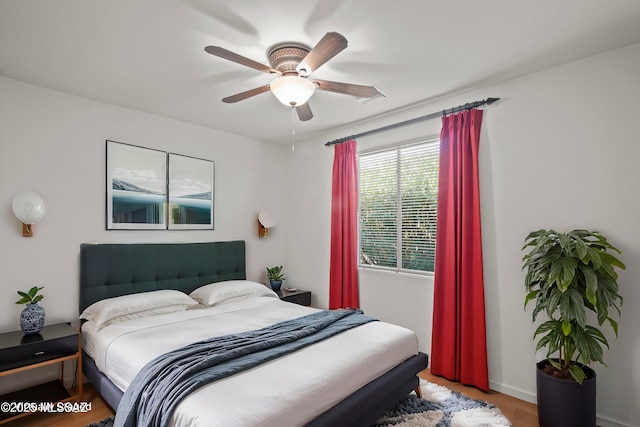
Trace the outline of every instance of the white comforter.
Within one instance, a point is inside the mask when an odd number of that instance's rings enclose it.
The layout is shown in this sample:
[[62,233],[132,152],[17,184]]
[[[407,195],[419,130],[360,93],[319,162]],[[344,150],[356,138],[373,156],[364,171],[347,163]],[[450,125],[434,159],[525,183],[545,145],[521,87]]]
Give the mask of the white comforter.
[[[411,330],[382,322],[371,322],[255,368],[215,382],[193,393],[179,405],[173,416],[172,425],[177,427],[252,426],[298,426],[307,423],[361,387],[418,352],[417,338]],[[256,297],[199,310],[191,310],[132,320],[108,326],[96,333],[91,321],[84,324],[85,348],[95,360],[98,367],[120,389],[125,390],[143,366],[158,355],[205,338],[256,329],[311,313],[315,309],[285,302],[272,298]]]

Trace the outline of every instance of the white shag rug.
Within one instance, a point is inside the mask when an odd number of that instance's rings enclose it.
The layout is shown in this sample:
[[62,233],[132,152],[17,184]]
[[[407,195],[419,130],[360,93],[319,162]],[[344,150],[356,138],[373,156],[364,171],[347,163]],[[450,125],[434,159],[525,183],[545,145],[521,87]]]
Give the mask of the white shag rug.
[[413,393],[403,400],[379,419],[375,426],[385,427],[389,426],[404,427],[511,427],[511,423],[495,405],[483,401],[472,399],[460,393],[439,385],[420,379],[420,386],[424,398],[419,398]]

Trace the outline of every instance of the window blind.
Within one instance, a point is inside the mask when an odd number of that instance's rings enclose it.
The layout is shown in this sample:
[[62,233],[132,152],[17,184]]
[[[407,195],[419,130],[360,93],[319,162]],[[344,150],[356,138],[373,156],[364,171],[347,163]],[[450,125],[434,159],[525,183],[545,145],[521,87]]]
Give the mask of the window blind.
[[433,140],[359,155],[359,191],[360,197],[359,220],[360,265],[403,271],[428,272],[433,271],[435,251],[439,141]]

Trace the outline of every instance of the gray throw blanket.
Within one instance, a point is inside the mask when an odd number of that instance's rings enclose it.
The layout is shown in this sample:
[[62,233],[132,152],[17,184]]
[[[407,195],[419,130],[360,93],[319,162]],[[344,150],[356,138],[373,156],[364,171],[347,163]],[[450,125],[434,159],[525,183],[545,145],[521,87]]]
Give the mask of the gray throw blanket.
[[375,320],[354,309],[345,310],[321,311],[296,319],[279,323],[262,329],[204,340],[167,353],[156,358],[143,367],[125,393],[118,407],[114,427],[167,427],[173,412],[180,401],[199,387],[214,381],[261,364],[352,328]]

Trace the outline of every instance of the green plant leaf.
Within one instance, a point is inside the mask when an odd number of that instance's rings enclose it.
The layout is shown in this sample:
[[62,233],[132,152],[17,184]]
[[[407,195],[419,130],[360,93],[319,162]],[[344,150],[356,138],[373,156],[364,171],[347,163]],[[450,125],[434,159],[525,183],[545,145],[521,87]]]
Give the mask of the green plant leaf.
[[587,262],[591,262],[593,265],[593,269],[595,270],[599,270],[602,264],[602,261],[600,256],[600,252],[590,247],[587,247],[587,255],[586,253],[585,259],[587,259]]
[[525,244],[522,248],[521,250],[523,250],[529,246],[537,246],[538,244],[538,237],[542,235],[546,235],[547,231],[543,229],[540,229],[540,230],[532,232],[527,235],[525,239]]
[[22,291],[16,291],[22,297],[15,304],[34,304],[38,302],[43,299],[43,295],[38,295],[36,294],[45,287],[39,287],[35,286],[30,289],[26,293]]
[[562,344],[564,337],[562,331],[561,322],[554,320],[550,320],[538,326],[534,334],[534,339],[539,335],[544,335],[538,341],[536,348],[536,352],[545,347],[546,347],[548,356],[558,351]]
[[559,233],[558,236],[559,242],[562,249],[565,254],[570,254],[572,249],[572,245],[573,241],[569,235],[563,233]]
[[564,258],[560,257],[554,261],[551,266],[549,281],[552,283],[555,282],[561,291],[565,292],[571,284],[575,275],[578,261],[574,258]]
[[607,252],[602,252],[601,251],[600,256],[603,260],[604,263],[612,265],[612,266],[620,268],[621,270],[625,270],[626,268],[625,264],[621,262],[618,258],[611,254]]
[[607,319],[609,322],[611,326],[614,331],[616,338],[618,337],[618,323],[613,319],[609,317],[607,317]]
[[550,320],[548,321],[543,323],[539,325],[534,333],[534,337],[540,334],[541,334],[557,329],[560,324],[561,323],[556,320]]
[[574,241],[575,245],[575,252],[577,256],[584,264],[588,263],[588,259],[587,256],[588,252],[587,245],[584,243],[582,239],[578,238],[577,237]]
[[565,336],[569,336],[571,334],[572,328],[571,322],[565,319],[562,323],[562,329],[563,333]]
[[560,299],[562,298],[563,293],[556,287],[550,287],[552,288],[545,289],[547,297],[542,303],[541,306],[543,306],[547,314],[552,319],[559,306]]
[[577,382],[581,385],[586,377],[586,375],[580,366],[576,365],[571,365],[573,366],[569,367],[569,372],[571,375],[575,380]]
[[534,300],[537,296],[539,292],[540,291],[532,291],[527,294],[525,298],[524,308],[526,309],[527,304],[532,300]]
[[548,362],[555,368],[561,370],[562,368],[561,364],[558,362],[552,359],[548,359]]
[[584,278],[586,285],[586,298],[594,307],[597,303],[597,293],[598,281],[597,276],[593,269],[588,265],[580,265],[579,268]]
[[558,307],[559,310],[563,319],[571,320],[575,320],[580,326],[584,327],[586,320],[586,312],[583,297],[580,291],[574,288],[571,288],[561,295]]

